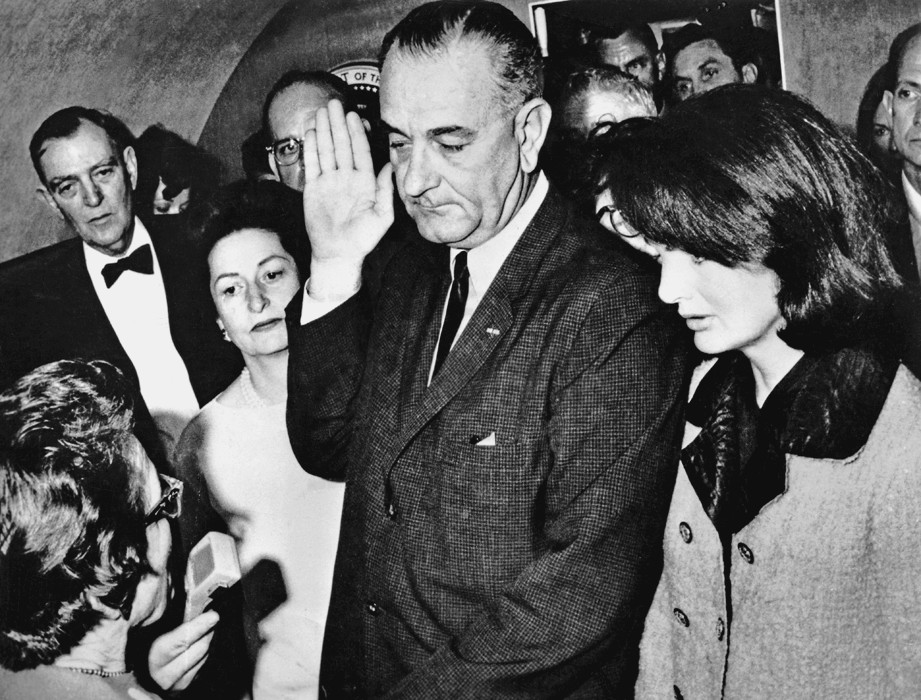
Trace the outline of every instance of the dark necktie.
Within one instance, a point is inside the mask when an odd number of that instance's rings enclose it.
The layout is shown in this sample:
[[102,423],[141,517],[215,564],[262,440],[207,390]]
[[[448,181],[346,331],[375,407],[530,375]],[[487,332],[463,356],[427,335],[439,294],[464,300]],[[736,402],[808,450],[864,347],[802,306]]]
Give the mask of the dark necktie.
[[146,244],[137,249],[130,255],[111,263],[106,264],[102,269],[102,274],[107,287],[110,289],[124,271],[129,270],[144,274],[153,274],[153,262],[151,249],[150,245]]
[[460,251],[455,258],[453,281],[449,293],[447,309],[438,342],[432,376],[434,377],[438,372],[450,350],[464,315],[468,292],[469,272],[467,266],[467,251]]

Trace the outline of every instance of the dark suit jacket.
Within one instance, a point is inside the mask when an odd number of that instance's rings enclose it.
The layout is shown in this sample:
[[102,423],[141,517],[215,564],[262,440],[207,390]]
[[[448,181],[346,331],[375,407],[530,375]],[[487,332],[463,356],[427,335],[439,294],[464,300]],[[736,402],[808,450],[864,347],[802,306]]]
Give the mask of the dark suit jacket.
[[896,301],[895,308],[895,327],[893,336],[897,351],[902,361],[916,376],[921,377],[921,286],[913,243],[907,204],[900,184],[896,196],[897,200],[893,207],[893,221],[887,233],[888,237],[887,243],[894,267],[903,280],[904,286]]
[[[391,260],[377,292],[357,295],[317,321],[299,327],[300,304],[291,304],[288,427],[295,453],[306,469],[325,478],[348,477],[343,533],[324,650],[323,683],[331,697],[380,695],[420,698],[551,697],[610,697],[633,685],[638,635],[660,571],[662,532],[675,473],[683,402],[685,338],[675,315],[656,301],[656,271],[644,268],[597,225],[575,221],[553,189],[508,258],[430,387],[426,383],[448,285],[448,250],[416,238]],[[494,447],[475,444],[494,434]]]
[[[153,459],[165,464],[152,421],[140,395],[136,372],[103,310],[87,272],[81,239],[75,238],[0,264],[0,386],[5,386],[26,372],[48,362],[69,358],[104,359],[119,367],[136,387],[138,435]],[[242,365],[237,350],[221,340],[215,321],[216,315],[206,287],[200,285],[194,258],[186,237],[167,228],[174,222],[158,223],[145,221],[161,267],[173,341],[188,370],[192,386],[200,405],[206,403],[229,384]]]

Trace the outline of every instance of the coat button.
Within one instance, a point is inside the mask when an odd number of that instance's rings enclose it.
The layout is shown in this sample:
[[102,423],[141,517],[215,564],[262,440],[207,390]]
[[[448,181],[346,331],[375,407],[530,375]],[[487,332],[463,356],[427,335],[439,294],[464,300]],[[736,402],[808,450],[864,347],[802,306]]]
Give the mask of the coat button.
[[718,641],[723,641],[725,634],[725,623],[722,617],[718,618],[716,628]]
[[749,564],[753,564],[754,560],[754,555],[751,549],[744,543],[741,541],[738,545],[738,550],[743,559]]
[[679,532],[682,539],[687,545],[693,540],[693,534],[691,528],[688,523],[682,521],[679,525]]
[[372,601],[368,601],[366,605],[366,610],[370,615],[375,616],[379,613],[379,607],[376,603]]
[[480,442],[481,438],[478,434],[472,434],[468,439],[469,444],[471,445],[475,445]]
[[391,520],[395,520],[397,512],[395,506],[393,502],[388,502],[386,509],[386,513],[387,517]]
[[689,619],[685,613],[679,608],[674,608],[673,613],[676,619],[681,625],[685,627],[689,627]]

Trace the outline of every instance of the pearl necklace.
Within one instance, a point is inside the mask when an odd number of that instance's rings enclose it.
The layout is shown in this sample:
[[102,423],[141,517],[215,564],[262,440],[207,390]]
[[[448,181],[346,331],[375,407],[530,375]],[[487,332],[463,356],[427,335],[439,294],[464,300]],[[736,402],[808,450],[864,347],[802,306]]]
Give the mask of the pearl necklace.
[[58,666],[58,668],[62,668],[74,672],[106,678],[115,677],[130,673],[130,670],[112,671],[108,671],[100,669],[95,669],[78,667],[64,666]]
[[263,408],[269,405],[258,395],[252,382],[248,368],[244,367],[240,375],[241,383],[241,392],[244,403],[253,408]]

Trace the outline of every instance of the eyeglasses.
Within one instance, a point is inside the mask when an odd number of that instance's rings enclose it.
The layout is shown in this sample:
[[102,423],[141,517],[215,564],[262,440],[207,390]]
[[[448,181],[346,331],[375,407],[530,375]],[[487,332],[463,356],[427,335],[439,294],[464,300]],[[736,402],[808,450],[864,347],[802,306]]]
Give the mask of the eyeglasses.
[[632,238],[639,235],[639,231],[634,228],[626,222],[617,206],[613,204],[603,205],[596,213],[599,222],[603,227],[612,232],[627,238]]
[[164,518],[175,519],[180,515],[182,510],[182,498],[184,483],[178,479],[162,474],[158,474],[162,491],[161,497],[145,517],[145,527]]
[[296,163],[300,157],[303,149],[303,139],[297,139],[292,137],[280,140],[271,145],[265,147],[267,152],[271,153],[279,165],[287,166]]

